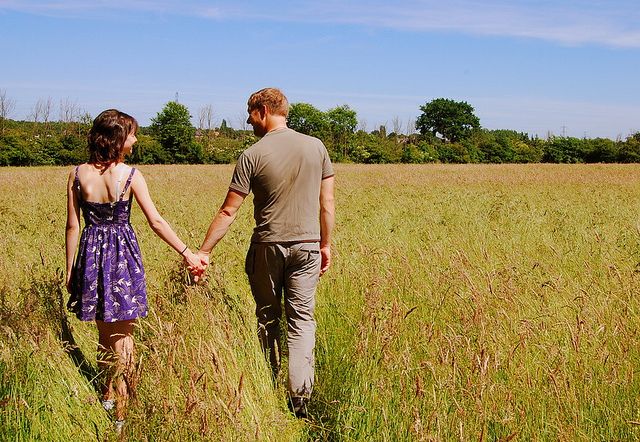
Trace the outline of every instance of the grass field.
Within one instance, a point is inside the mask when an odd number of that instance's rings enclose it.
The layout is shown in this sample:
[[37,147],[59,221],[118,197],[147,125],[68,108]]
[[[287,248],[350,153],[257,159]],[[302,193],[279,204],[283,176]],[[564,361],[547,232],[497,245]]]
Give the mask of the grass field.
[[[310,422],[298,421],[288,413],[283,387],[273,388],[256,339],[252,301],[242,267],[253,222],[248,200],[231,230],[215,251],[207,285],[190,285],[174,251],[153,235],[137,206],[131,219],[141,244],[148,280],[150,314],[137,328],[139,378],[125,433],[129,441],[256,440],[287,441],[310,440],[350,441],[445,440],[640,440],[640,303],[637,297],[640,287],[640,168],[634,165],[395,165],[383,166],[337,165],[337,222],[334,245],[334,265],[322,279],[318,293],[317,381]],[[64,261],[65,191],[67,168],[1,168],[0,181],[0,440],[113,440],[111,425],[94,392],[96,331],[94,325],[82,323],[63,312],[66,297],[61,284]],[[183,239],[196,248],[225,193],[232,166],[143,166],[143,171],[157,206]]]

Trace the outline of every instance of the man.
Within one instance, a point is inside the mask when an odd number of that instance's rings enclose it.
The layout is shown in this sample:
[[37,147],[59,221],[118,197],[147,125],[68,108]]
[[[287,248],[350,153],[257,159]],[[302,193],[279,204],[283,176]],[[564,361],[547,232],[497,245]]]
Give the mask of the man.
[[314,376],[314,355],[316,323],[314,318],[315,290],[320,276],[329,268],[331,260],[331,234],[334,224],[334,172],[325,147],[319,139],[301,134],[287,127],[288,101],[279,89],[266,88],[252,94],[248,101],[248,122],[260,140],[243,152],[239,158],[224,202],[211,223],[199,252],[206,263],[212,249],[225,234],[235,218],[239,208],[250,191],[254,193],[254,217],[256,224],[246,259],[245,268],[256,305],[259,340],[270,361],[274,375],[278,373],[280,362],[279,322],[282,312],[281,302],[283,291],[287,330],[287,341],[289,353],[288,387],[292,411],[299,417],[306,417],[306,406],[312,391]]

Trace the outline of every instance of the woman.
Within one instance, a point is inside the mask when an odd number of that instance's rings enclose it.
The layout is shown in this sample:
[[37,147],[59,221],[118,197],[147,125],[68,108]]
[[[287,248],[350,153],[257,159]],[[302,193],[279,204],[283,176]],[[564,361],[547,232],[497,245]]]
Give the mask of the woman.
[[[128,378],[133,367],[134,355],[133,330],[137,319],[147,315],[147,300],[145,274],[137,239],[129,221],[132,199],[136,199],[153,231],[182,256],[196,274],[203,272],[206,265],[179,238],[156,210],[141,172],[124,164],[124,157],[131,154],[139,125],[133,117],[114,109],[103,111],[95,120],[88,136],[89,161],[74,168],[68,176],[67,194],[66,257],[66,282],[70,297],[67,307],[82,321],[96,321],[99,335],[98,362],[105,375],[102,392],[102,406],[109,411],[115,407],[116,430],[120,432],[123,428],[128,397]],[[78,244],[81,208],[85,224]]]

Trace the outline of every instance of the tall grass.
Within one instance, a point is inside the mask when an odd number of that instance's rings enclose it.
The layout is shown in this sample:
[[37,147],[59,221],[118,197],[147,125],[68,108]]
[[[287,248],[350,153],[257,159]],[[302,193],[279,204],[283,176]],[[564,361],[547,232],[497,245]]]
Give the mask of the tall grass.
[[[139,237],[148,276],[150,314],[137,328],[139,379],[125,434],[132,440],[640,440],[638,302],[640,237],[637,226],[640,197],[640,172],[633,165],[395,166],[337,165],[338,224],[335,230],[334,265],[322,279],[318,293],[317,382],[309,422],[297,421],[288,414],[283,386],[273,387],[255,336],[253,305],[242,266],[252,225],[250,201],[241,209],[239,219],[215,251],[207,286],[191,286],[173,251],[155,237],[136,208],[132,220]],[[100,407],[94,389],[96,328],[64,314],[60,269],[64,263],[64,184],[68,170],[60,168],[10,169],[0,169],[0,319],[0,440],[112,440],[110,419]],[[222,199],[232,170],[229,166],[150,166],[142,168],[159,210],[189,244],[197,246]]]
[[329,405],[326,414],[336,420],[327,433],[346,440],[449,440],[453,439],[614,440],[639,438],[634,422],[638,420],[638,306],[635,296],[638,286],[638,172],[631,166],[537,166],[388,167],[370,168],[355,166],[340,174],[340,220],[337,247],[339,254],[329,283],[321,288],[320,327],[324,332],[321,354],[328,364],[319,371],[320,393]]

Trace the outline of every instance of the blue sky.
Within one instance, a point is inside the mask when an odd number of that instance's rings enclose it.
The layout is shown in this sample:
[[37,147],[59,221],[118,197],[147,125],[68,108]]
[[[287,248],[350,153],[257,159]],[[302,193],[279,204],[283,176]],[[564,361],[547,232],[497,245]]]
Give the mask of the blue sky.
[[369,131],[384,123],[391,130],[395,119],[405,129],[420,114],[419,105],[438,97],[467,101],[474,107],[483,127],[522,131],[545,138],[549,132],[557,135],[618,138],[640,130],[640,9],[636,0],[583,1],[471,0],[341,1],[285,1],[281,2],[174,0],[60,0],[56,1],[0,0],[0,87],[16,104],[10,118],[26,119],[38,99],[52,98],[55,118],[60,100],[68,100],[94,116],[105,108],[116,107],[135,116],[144,126],[173,98],[188,106],[196,125],[201,107],[211,104],[218,124],[224,117],[233,127],[241,127],[249,93],[266,86],[280,87],[292,102],[308,102],[323,110],[345,103],[356,110],[362,127]]

